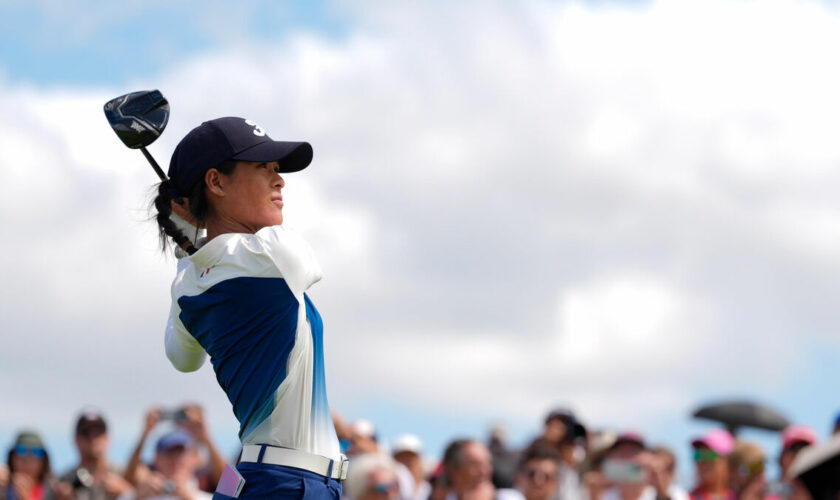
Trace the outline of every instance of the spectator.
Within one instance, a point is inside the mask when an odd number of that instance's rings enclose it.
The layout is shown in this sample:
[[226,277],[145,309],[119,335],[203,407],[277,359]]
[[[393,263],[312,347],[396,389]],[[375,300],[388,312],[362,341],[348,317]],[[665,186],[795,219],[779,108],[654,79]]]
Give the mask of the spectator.
[[505,427],[500,424],[496,424],[490,430],[487,446],[491,454],[493,466],[493,471],[492,482],[496,488],[512,488],[520,459],[520,452],[509,448],[507,444],[507,433]]
[[674,481],[676,470],[676,458],[671,450],[663,446],[658,446],[651,449],[651,452],[660,459],[663,467],[664,480],[668,486],[668,496],[670,500],[689,500],[688,492],[681,487]]
[[156,452],[151,469],[139,475],[136,498],[138,500],[152,499],[157,500],[181,500],[185,499],[196,500],[208,500],[212,498],[212,494],[199,490],[195,473],[200,463],[192,436],[181,428],[163,435],[156,444]]
[[581,484],[578,470],[578,466],[585,456],[586,438],[586,429],[569,409],[559,408],[546,415],[543,433],[532,445],[539,444],[547,445],[555,448],[561,456],[561,461],[559,471],[559,487],[558,496],[559,500],[578,500],[581,496]]
[[4,491],[9,481],[9,472],[7,464],[0,464],[0,490]]
[[484,444],[475,440],[459,439],[450,443],[445,450],[443,461],[444,471],[449,489],[447,500],[522,500],[522,494],[512,489],[496,489],[491,482],[492,468],[490,452]]
[[558,490],[560,455],[555,449],[549,447],[537,445],[525,450],[518,466],[515,482],[518,490],[522,493],[526,500],[547,500],[554,499]]
[[730,474],[730,487],[739,500],[763,500],[766,486],[764,473],[765,463],[765,456],[760,447],[752,443],[738,441],[735,445],[728,459]]
[[343,485],[343,492],[347,500],[399,500],[400,494],[394,460],[389,457],[375,453],[369,453],[357,456],[351,462],[346,480]]
[[[125,471],[125,478],[136,487],[143,482],[149,471],[141,462],[141,455],[147,439],[149,435],[156,426],[164,421],[172,421],[177,428],[188,433],[191,437],[190,444],[203,446],[208,450],[209,462],[207,469],[207,477],[204,486],[206,490],[214,490],[225,466],[225,462],[210,438],[203,412],[198,405],[186,405],[174,411],[165,412],[159,407],[150,408],[145,415],[144,423],[140,438],[133,452]],[[197,471],[202,467],[200,462],[194,466]]]
[[836,434],[840,433],[840,413],[838,413],[834,420],[834,423],[832,431],[832,435],[836,435]]
[[693,441],[692,445],[697,475],[697,485],[690,495],[691,500],[731,500],[735,498],[733,491],[729,488],[729,471],[727,458],[734,448],[734,439],[730,433],[722,429],[716,429]]
[[596,500],[651,500],[669,498],[669,477],[666,472],[665,461],[647,450],[643,439],[638,433],[628,432],[618,436],[615,442],[606,454],[602,466],[602,473],[606,484],[612,485]]
[[600,499],[603,493],[612,486],[604,477],[602,469],[603,463],[607,455],[617,440],[618,435],[609,430],[599,430],[591,433],[588,440],[589,445],[586,456],[580,465],[580,469],[582,481],[587,499],[594,500]]
[[[403,435],[396,438],[392,446],[392,455],[394,459],[407,473],[407,481],[400,481],[400,488],[403,497],[407,499],[424,500],[428,499],[431,492],[431,485],[424,477],[424,468],[422,460],[422,443],[415,435]],[[402,479],[403,475],[397,474]]]
[[74,441],[79,458],[78,464],[60,476],[59,482],[55,487],[56,498],[61,500],[71,498],[78,500],[113,500],[133,489],[130,483],[124,479],[118,468],[108,462],[107,453],[109,438],[106,421],[101,413],[92,409],[82,411],[75,424]]
[[347,425],[344,421],[343,417],[336,411],[332,411],[331,414],[334,428],[335,428],[337,437],[339,440],[340,449],[343,454],[348,454],[351,442],[352,432],[351,426]]
[[769,492],[782,499],[786,500],[790,498],[795,488],[794,481],[789,472],[791,466],[799,452],[808,446],[816,445],[817,437],[816,433],[812,428],[802,425],[791,425],[784,429],[781,435],[781,451],[778,458],[778,462],[780,470],[779,478],[768,486]]
[[360,455],[368,453],[378,453],[379,449],[377,437],[373,424],[367,420],[356,420],[350,428],[350,445],[346,455],[351,456]]
[[211,439],[203,410],[199,405],[189,403],[182,406],[180,410],[181,418],[175,421],[177,425],[189,432],[197,446],[206,450],[207,463],[200,463],[197,475],[201,488],[205,491],[214,491],[225,467],[226,463]]
[[428,500],[446,500],[449,490],[445,475],[443,468],[443,464],[439,463],[432,473],[429,476],[428,480],[431,486],[431,490],[429,495]]
[[49,456],[39,435],[29,430],[18,434],[14,443],[8,452],[7,463],[9,474],[8,482],[0,494],[0,498],[4,500],[42,500],[53,493],[48,486],[51,472]]

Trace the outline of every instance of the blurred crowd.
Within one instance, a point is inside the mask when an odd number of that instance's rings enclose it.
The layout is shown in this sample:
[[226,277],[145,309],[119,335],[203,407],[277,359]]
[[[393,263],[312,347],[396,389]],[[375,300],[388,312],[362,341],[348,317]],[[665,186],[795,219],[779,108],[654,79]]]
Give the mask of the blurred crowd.
[[[28,430],[19,433],[10,447],[5,468],[0,469],[0,500],[94,500],[117,499],[125,500],[144,499],[210,499],[226,463],[209,436],[202,407],[194,404],[186,404],[175,410],[167,411],[157,407],[149,409],[145,416],[141,432],[133,451],[124,468],[108,461],[110,441],[108,425],[104,415],[98,410],[90,409],[81,412],[74,425],[74,440],[78,462],[68,470],[55,474],[51,467],[48,449],[38,433]],[[150,463],[143,463],[142,454],[150,435],[161,423],[169,423],[158,436],[154,444],[154,455]]]
[[[334,414],[334,421],[343,451],[350,457],[349,474],[343,485],[346,500],[810,500],[811,496],[790,470],[798,454],[817,444],[817,433],[805,425],[791,425],[781,432],[779,455],[771,457],[756,443],[738,440],[722,428],[685,441],[692,453],[694,473],[693,487],[685,489],[675,482],[676,460],[674,451],[662,446],[651,446],[646,437],[634,431],[590,430],[568,409],[558,409],[546,415],[541,432],[522,448],[511,448],[501,428],[493,429],[485,440],[466,438],[451,440],[440,457],[428,456],[419,437],[407,433],[386,444],[379,441],[374,423],[364,420],[349,422]],[[0,500],[77,500],[210,499],[227,461],[236,464],[238,457],[223,458],[211,439],[201,406],[186,404],[174,410],[148,409],[133,452],[123,466],[109,462],[109,427],[104,415],[96,409],[83,410],[73,424],[77,463],[67,471],[52,471],[47,444],[35,431],[21,431],[11,443],[5,467],[0,467]],[[153,447],[153,457],[144,463],[143,453],[148,444]],[[779,472],[770,477],[767,469],[773,459]],[[834,422],[834,434],[840,436],[840,415]]]
[[[779,474],[768,476],[769,457],[757,443],[738,440],[727,430],[716,429],[687,441],[694,464],[693,488],[683,489],[675,480],[677,465],[675,452],[663,446],[652,446],[639,432],[590,431],[567,409],[557,409],[546,416],[542,433],[521,449],[510,449],[500,428],[494,429],[485,441],[464,438],[451,441],[440,458],[424,462],[422,444],[416,436],[406,435],[396,438],[387,451],[378,446],[374,426],[365,420],[346,427],[337,421],[338,434],[348,443],[347,453],[351,458],[350,473],[345,483],[345,496],[353,500],[581,500],[811,500],[809,492],[793,473],[791,466],[802,451],[817,444],[817,433],[805,425],[790,425],[781,432],[780,452],[775,458]],[[840,436],[839,416],[834,423],[834,433]]]

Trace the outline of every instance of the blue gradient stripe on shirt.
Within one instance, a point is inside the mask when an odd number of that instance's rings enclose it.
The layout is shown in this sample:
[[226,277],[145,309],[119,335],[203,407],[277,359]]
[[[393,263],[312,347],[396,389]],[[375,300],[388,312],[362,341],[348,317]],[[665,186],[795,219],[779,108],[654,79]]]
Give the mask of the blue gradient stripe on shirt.
[[240,438],[267,418],[274,408],[273,401],[274,393],[283,381],[287,372],[286,362],[295,342],[299,304],[282,278],[265,278],[239,277],[220,282],[197,296],[183,296],[177,300],[181,309],[180,320],[210,356],[217,380],[228,396],[240,425]]

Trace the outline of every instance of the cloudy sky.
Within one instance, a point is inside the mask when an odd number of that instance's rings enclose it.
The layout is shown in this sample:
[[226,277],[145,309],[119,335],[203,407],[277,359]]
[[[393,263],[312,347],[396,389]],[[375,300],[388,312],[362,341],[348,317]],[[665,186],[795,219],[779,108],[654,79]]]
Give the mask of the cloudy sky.
[[[635,428],[685,454],[688,437],[709,427],[687,417],[696,404],[746,396],[772,405],[825,435],[840,404],[833,389],[840,358],[840,279],[840,70],[835,62],[840,39],[840,11],[829,2],[780,0],[445,2],[198,2],[128,1],[119,3],[6,0],[0,4],[0,212],[6,233],[2,250],[0,305],[0,441],[4,447],[24,424],[44,432],[61,468],[75,460],[69,439],[74,415],[86,403],[103,408],[112,421],[115,461],[124,461],[140,427],[142,410],[152,404],[175,405],[186,399],[203,402],[221,447],[233,452],[237,425],[208,365],[196,374],[180,374],[169,366],[161,345],[175,260],[159,253],[146,206],[155,176],[140,154],[121,146],[102,115],[104,101],[131,90],[160,88],[173,106],[168,130],[150,149],[163,165],[184,133],[205,119],[233,114],[254,119],[276,139],[308,139],[316,149],[312,168],[286,177],[286,223],[311,241],[326,275],[310,292],[326,322],[328,387],[332,406],[348,419],[369,418],[386,440],[407,430],[421,435],[433,455],[454,435],[482,436],[491,422],[504,421],[517,445],[536,432],[547,408],[569,404],[593,427]],[[775,435],[748,433],[776,453]]]

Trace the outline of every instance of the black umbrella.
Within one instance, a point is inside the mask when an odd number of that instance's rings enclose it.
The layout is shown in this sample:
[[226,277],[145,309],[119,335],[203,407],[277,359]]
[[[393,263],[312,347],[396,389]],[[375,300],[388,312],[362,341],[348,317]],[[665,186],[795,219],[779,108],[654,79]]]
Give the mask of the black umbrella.
[[711,420],[724,424],[734,436],[740,427],[750,427],[774,431],[780,431],[789,425],[788,419],[775,410],[765,406],[745,401],[732,401],[705,406],[698,409],[692,414],[696,418]]
[[818,446],[809,446],[802,450],[796,457],[790,469],[791,475],[798,478],[809,491],[814,500],[836,500],[840,491],[840,435],[832,437],[828,442]]

